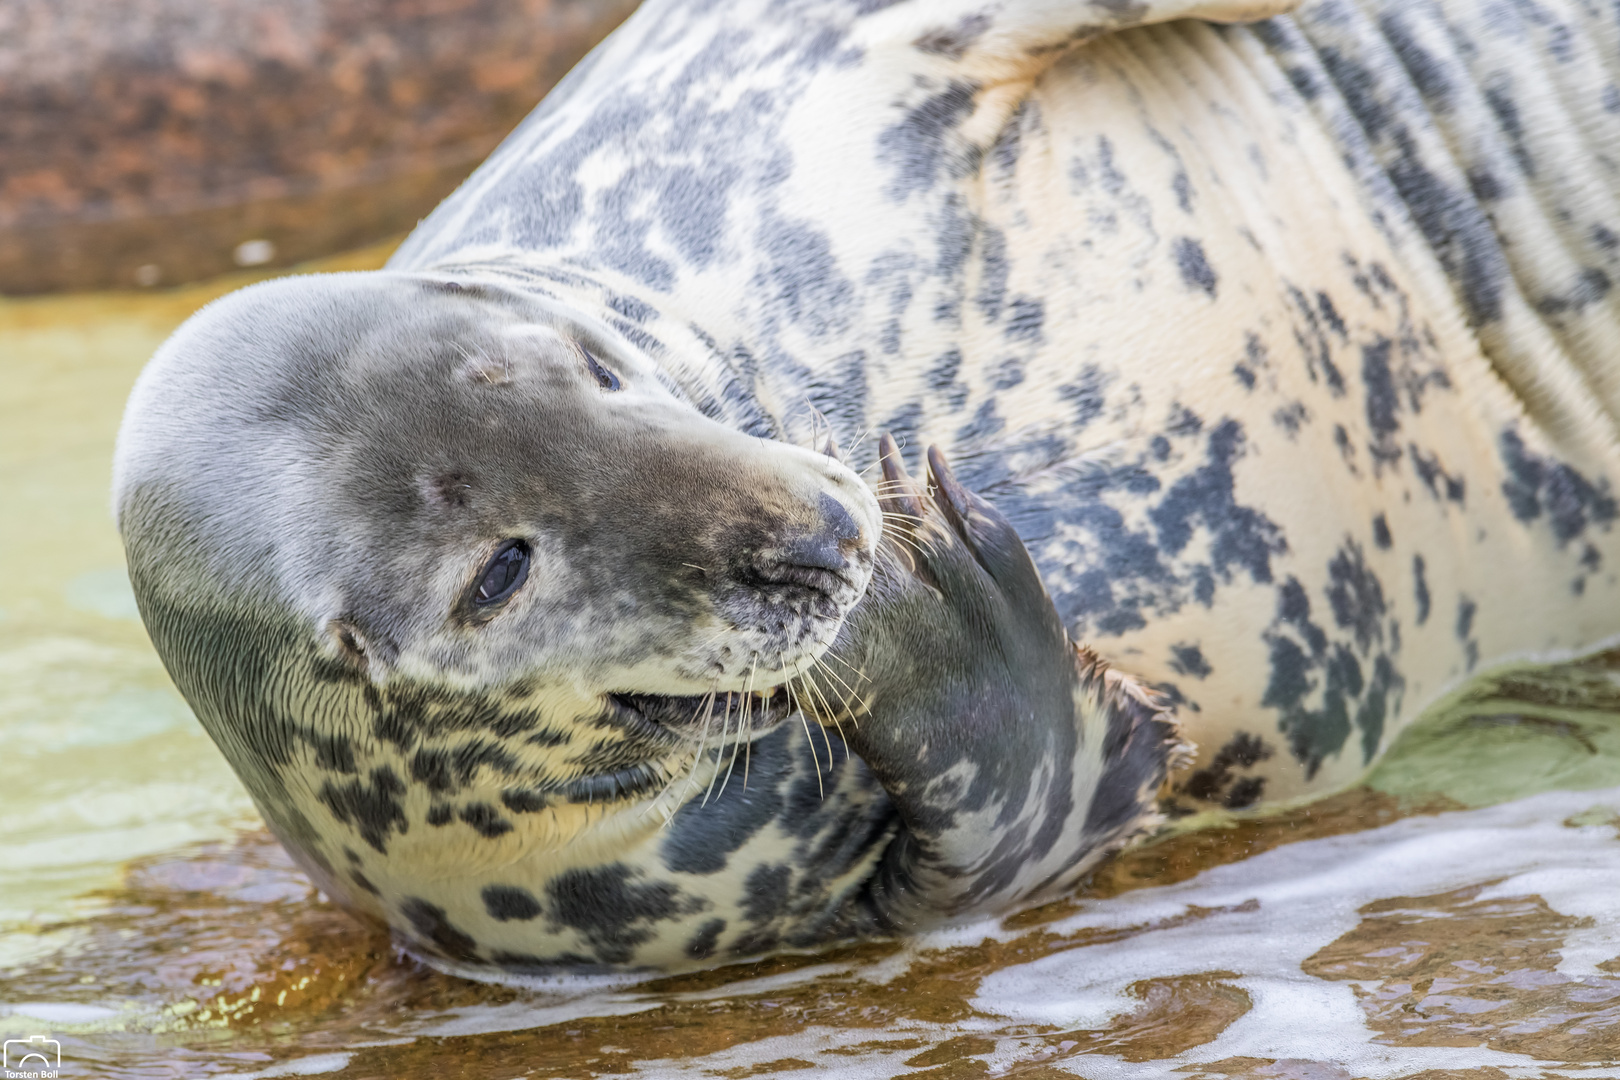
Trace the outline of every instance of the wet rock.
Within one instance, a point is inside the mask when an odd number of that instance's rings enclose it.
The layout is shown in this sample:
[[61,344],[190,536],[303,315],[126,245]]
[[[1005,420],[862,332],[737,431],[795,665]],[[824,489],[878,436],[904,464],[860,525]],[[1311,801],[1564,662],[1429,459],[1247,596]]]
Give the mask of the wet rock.
[[403,232],[447,195],[575,62],[636,6],[629,0],[123,0],[113,16],[100,0],[13,0],[0,7],[0,295],[69,289],[168,286],[242,267],[286,265]]

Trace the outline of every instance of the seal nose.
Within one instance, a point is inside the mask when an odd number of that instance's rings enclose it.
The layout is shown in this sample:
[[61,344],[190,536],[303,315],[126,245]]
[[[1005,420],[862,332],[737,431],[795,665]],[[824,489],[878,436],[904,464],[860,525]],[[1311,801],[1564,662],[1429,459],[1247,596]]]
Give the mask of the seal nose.
[[860,527],[843,504],[829,494],[822,493],[819,506],[823,522],[819,530],[796,538],[783,545],[779,562],[783,564],[840,573],[850,565],[845,554],[860,540]]
[[738,576],[743,583],[771,594],[793,597],[834,597],[850,587],[850,554],[854,553],[862,539],[860,527],[848,511],[836,498],[823,493],[818,504],[821,521],[808,531],[780,539]]

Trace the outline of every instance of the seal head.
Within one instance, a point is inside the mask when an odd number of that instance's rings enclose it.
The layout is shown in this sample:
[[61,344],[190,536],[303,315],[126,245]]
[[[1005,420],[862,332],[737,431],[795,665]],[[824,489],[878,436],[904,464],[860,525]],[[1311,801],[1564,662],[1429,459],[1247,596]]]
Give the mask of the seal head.
[[[870,578],[880,519],[875,498],[850,469],[825,454],[750,437],[701,414],[647,356],[586,315],[503,290],[399,273],[299,277],[255,286],[208,306],[168,341],[142,375],[128,406],[115,462],[115,506],[143,616],[170,671],[284,839],[318,868],[332,856],[305,820],[310,799],[351,823],[375,849],[406,828],[406,777],[422,782],[435,800],[426,815],[469,812],[450,798],[458,788],[494,784],[546,802],[589,802],[649,790],[667,781],[712,695],[764,690],[804,671],[833,639]],[[763,701],[752,714],[759,731],[781,720],[786,709]]]

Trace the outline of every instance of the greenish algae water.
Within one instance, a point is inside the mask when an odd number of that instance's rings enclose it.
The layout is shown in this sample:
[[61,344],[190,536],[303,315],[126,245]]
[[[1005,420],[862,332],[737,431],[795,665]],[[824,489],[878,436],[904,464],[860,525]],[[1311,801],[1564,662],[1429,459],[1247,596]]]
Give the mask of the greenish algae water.
[[[1549,681],[1525,674],[1458,691],[1431,722],[1406,734],[1366,787],[1308,806],[1172,834],[1114,861],[1070,901],[909,941],[769,960],[625,988],[583,983],[524,989],[465,984],[399,958],[380,934],[327,904],[264,832],[240,786],[164,675],[139,623],[107,505],[110,456],[126,393],[149,354],[197,306],[264,275],[243,274],[189,289],[0,302],[0,765],[0,1038],[50,1037],[62,1046],[62,1077],[816,1076],[1053,1077],[1620,1077],[1620,657],[1598,657]],[[387,246],[300,269],[359,269],[381,265]]]
[[[118,883],[124,861],[205,840],[228,838],[257,820],[248,798],[170,683],[141,626],[111,516],[108,493],[113,442],[129,390],[148,357],[185,318],[209,300],[267,275],[239,274],[200,286],[164,292],[102,294],[30,300],[0,300],[0,613],[0,740],[5,778],[0,791],[0,967],[51,945],[50,928],[75,908],[74,897]],[[386,244],[309,269],[358,269],[379,266],[393,247]]]

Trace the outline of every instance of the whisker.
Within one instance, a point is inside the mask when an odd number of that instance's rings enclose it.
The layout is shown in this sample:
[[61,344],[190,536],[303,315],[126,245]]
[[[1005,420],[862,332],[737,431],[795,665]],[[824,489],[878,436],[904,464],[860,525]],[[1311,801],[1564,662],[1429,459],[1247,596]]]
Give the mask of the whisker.
[[[751,661],[750,671],[745,687],[738,729],[739,740],[752,734],[752,685],[757,667],[757,651]],[[722,798],[734,769],[739,743],[733,742],[725,777],[721,784],[720,794]],[[718,756],[716,764],[718,772]]]
[[886,537],[903,549],[913,552],[921,556],[927,556],[932,554],[931,549],[926,548],[916,540],[911,537],[897,533],[885,533]]
[[923,545],[927,542],[918,529],[895,522],[888,522],[881,531],[882,536],[898,544],[909,544],[915,546]]
[[858,669],[847,661],[830,651],[826,651],[818,659],[818,663],[822,660],[829,660],[841,664],[848,670],[855,673]]
[[822,658],[817,658],[812,666],[811,671],[823,671],[840,685],[852,697],[858,696],[856,691],[845,680],[829,667],[822,662]]
[[[820,687],[812,681],[809,686],[814,696],[820,700],[826,713],[820,724],[828,753],[829,773],[832,769],[832,750],[826,728],[828,719],[836,726],[838,725],[838,711],[833,707]],[[839,730],[842,739],[841,726]]]
[[729,729],[731,713],[732,694],[729,690],[726,694],[726,705],[722,720],[722,729],[719,743],[716,747],[714,759],[714,770],[712,774],[701,806],[706,806],[714,791],[715,782],[719,775],[719,769],[720,755],[724,748],[726,741],[726,734]]
[[[805,715],[805,711],[802,707],[795,710],[799,714],[802,727],[806,736],[807,744],[811,752],[816,771],[820,796],[824,801],[825,792],[819,758],[810,731],[808,721]],[[829,772],[831,767],[831,762],[829,757]]]
[[708,742],[714,719],[713,708],[718,690],[718,676],[711,684],[711,688],[698,707],[703,712],[703,724],[699,738],[699,744],[687,776],[689,787],[695,791],[696,785],[695,777],[698,766],[703,759],[708,747]]
[[846,457],[852,456],[862,443],[869,437],[873,430],[870,425],[863,429],[846,452]]

